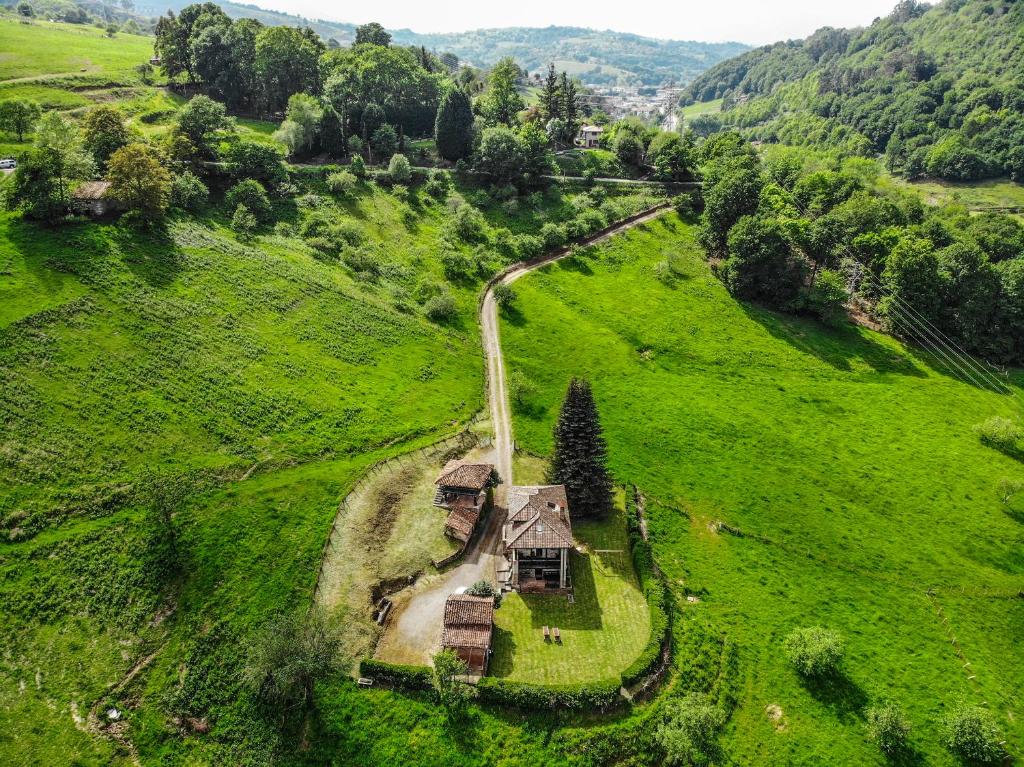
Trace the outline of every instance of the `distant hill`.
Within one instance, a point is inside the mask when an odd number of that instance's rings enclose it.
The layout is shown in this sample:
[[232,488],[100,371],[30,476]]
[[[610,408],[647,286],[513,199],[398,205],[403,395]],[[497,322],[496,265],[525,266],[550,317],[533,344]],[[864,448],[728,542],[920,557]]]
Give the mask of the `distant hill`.
[[[736,42],[718,43],[660,40],[630,34],[573,27],[551,27],[542,28],[518,28],[484,29],[461,33],[421,34],[407,29],[391,30],[395,44],[422,46],[440,52],[451,52],[467,63],[488,67],[504,56],[510,56],[529,71],[543,70],[550,62],[590,83],[602,83],[628,85],[654,85],[670,81],[685,85],[713,65],[749,50],[749,46]],[[325,39],[333,38],[345,46],[353,41],[356,25],[303,17],[240,3],[218,2],[231,18],[253,17],[268,25],[308,25]],[[176,11],[189,4],[186,0],[170,0],[162,3],[140,3],[135,6],[139,14],[160,15],[170,9]]]
[[805,40],[787,41],[755,49],[710,68],[692,82],[683,100],[705,102],[723,98],[720,123],[745,129],[752,138],[789,143],[817,143],[867,154],[885,152],[889,166],[912,177],[923,173],[962,180],[1004,175],[1024,176],[1024,3],[1007,0],[946,0],[934,6],[907,0],[898,4],[892,13],[862,29],[822,29]]

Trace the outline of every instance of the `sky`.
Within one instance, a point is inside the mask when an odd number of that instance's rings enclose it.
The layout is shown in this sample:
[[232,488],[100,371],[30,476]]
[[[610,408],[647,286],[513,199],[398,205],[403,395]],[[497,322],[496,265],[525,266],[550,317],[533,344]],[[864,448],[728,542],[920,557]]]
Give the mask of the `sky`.
[[757,45],[785,39],[805,37],[822,26],[845,27],[868,25],[874,18],[887,14],[896,5],[896,0],[733,0],[627,0],[593,0],[589,2],[553,2],[549,0],[389,0],[379,5],[372,3],[341,4],[324,0],[247,0],[260,6],[316,18],[356,23],[377,21],[389,28],[409,28],[417,32],[457,32],[488,27],[568,25],[635,33],[656,38],[713,42],[736,41]]

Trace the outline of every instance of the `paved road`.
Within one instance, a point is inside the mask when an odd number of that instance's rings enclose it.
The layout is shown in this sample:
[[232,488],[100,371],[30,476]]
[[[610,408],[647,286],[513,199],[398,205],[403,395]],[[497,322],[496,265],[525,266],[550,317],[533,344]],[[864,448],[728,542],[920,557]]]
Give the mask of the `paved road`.
[[[488,518],[485,530],[473,543],[460,563],[446,572],[424,577],[413,586],[395,595],[393,612],[386,631],[377,646],[376,657],[389,662],[418,665],[429,665],[431,657],[438,649],[445,601],[450,594],[481,579],[497,582],[496,567],[504,562],[500,545],[500,528],[505,516],[507,487],[512,484],[512,424],[505,382],[505,372],[500,343],[498,314],[492,288],[499,283],[510,284],[532,271],[568,256],[570,250],[558,250],[543,260],[510,269],[488,288],[481,303],[480,320],[488,374],[488,397],[495,436],[492,451],[473,457],[494,462],[503,482],[495,491],[495,507]],[[581,243],[587,245],[602,242],[621,232],[648,222],[663,214],[668,206],[661,206],[634,220],[624,223]]]

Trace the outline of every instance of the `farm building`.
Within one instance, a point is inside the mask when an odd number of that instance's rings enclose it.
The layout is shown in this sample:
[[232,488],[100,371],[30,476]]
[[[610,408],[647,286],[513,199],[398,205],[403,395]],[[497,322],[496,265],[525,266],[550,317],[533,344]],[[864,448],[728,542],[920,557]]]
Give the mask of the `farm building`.
[[471,674],[485,675],[490,657],[493,628],[494,597],[476,596],[465,594],[453,594],[447,598],[444,612],[441,648],[455,651],[467,666]]
[[600,138],[604,131],[600,126],[586,125],[580,128],[575,141],[576,146],[588,149],[598,148]]
[[447,463],[434,482],[437,487],[434,502],[436,506],[450,510],[446,522],[446,533],[451,537],[464,542],[469,540],[486,505],[493,482],[493,464],[475,462],[464,460],[452,460]]
[[509,564],[506,585],[521,592],[563,592],[571,588],[569,572],[569,553],[575,547],[564,485],[545,486],[514,486],[509,489],[507,516],[502,532],[505,555]]
[[110,182],[104,181],[89,181],[79,185],[71,195],[71,208],[78,213],[82,213],[97,217],[103,216],[120,208],[116,202],[109,197]]

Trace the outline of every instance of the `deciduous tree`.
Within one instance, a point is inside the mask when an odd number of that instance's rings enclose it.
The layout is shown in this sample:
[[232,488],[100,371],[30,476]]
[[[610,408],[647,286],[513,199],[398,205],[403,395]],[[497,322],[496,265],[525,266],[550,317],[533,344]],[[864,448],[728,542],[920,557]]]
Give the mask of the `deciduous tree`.
[[142,143],[133,143],[116,150],[109,158],[107,174],[110,185],[109,195],[129,210],[137,211],[147,218],[157,218],[165,213],[170,201],[171,177],[152,148]]

